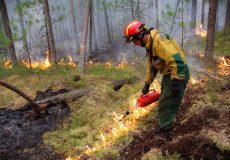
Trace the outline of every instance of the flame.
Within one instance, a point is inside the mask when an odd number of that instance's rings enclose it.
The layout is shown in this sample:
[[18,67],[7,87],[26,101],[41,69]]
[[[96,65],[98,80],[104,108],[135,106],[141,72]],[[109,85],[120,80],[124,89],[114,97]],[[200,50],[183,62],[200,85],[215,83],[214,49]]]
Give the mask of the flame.
[[116,68],[123,69],[127,67],[128,66],[128,62],[124,57],[121,62],[117,64],[119,65],[116,66]]
[[[30,67],[30,62],[27,60],[23,60],[21,61],[22,65],[23,65],[28,68],[32,68],[34,69],[36,68],[44,70],[45,70],[52,66],[51,65],[49,58],[49,54],[50,54],[48,50],[45,53],[45,60],[43,61],[33,61],[32,60],[31,65]],[[74,63],[72,58],[69,54],[67,57],[68,57],[68,62],[65,62],[64,59],[62,59],[57,63],[60,65],[67,66],[76,67],[76,63]],[[6,61],[4,64],[5,67],[8,68],[12,68],[12,64],[11,61]]]
[[191,77],[190,80],[191,84],[197,84],[199,82],[197,80]]
[[113,63],[109,61],[110,62],[106,62],[105,64],[106,68],[110,68],[114,65],[111,64]]
[[219,68],[218,73],[219,74],[223,76],[226,76],[230,74],[230,60],[228,59],[223,58],[225,57],[221,57],[220,60],[218,67]]
[[[31,68],[35,69],[36,68],[44,70],[48,69],[51,65],[51,64],[49,60],[49,54],[50,54],[48,49],[45,53],[45,61],[41,62],[39,61],[31,62]],[[30,62],[27,60],[22,60],[22,63],[25,67],[30,68]]]
[[196,28],[196,32],[195,30],[196,35],[200,35],[202,37],[206,37],[207,35],[207,31],[203,29],[203,25],[201,23],[200,26]]
[[228,66],[227,61],[227,59],[226,61],[224,57],[221,57],[221,64],[227,66]]
[[107,143],[106,140],[106,139],[102,132],[100,131],[101,138],[104,146],[105,148]]
[[4,66],[7,68],[12,68],[12,64],[10,60],[6,60],[8,61],[5,61]]
[[59,60],[58,64],[63,66],[67,66],[76,67],[76,63],[74,63],[71,56],[69,55],[67,55],[68,58],[68,62],[65,62],[65,60],[63,58]]
[[[38,68],[44,70],[48,69],[51,65],[51,64],[49,60],[49,54],[50,54],[48,50],[45,52],[46,57],[44,62],[40,62],[36,61],[37,62],[31,62],[31,68]],[[22,64],[28,68],[30,68],[30,62],[27,60],[22,60]]]
[[68,160],[80,160],[82,158],[79,156],[75,158],[68,157],[68,158],[65,159]]
[[[105,135],[100,131],[100,136],[101,142],[100,144],[96,143],[96,145],[91,146],[93,147],[86,146],[86,150],[84,152],[85,154],[90,155],[95,152],[98,151],[102,150],[104,148],[111,146],[112,142],[116,141],[118,138],[125,135],[129,132],[135,129],[138,123],[138,119],[139,119],[148,115],[153,108],[157,106],[157,103],[152,104],[144,108],[138,108],[136,105],[136,98],[135,98],[130,101],[131,106],[132,104],[133,106],[133,108],[132,113],[126,121],[123,118],[125,116],[122,114],[120,115],[115,112],[113,112],[113,118],[115,127],[113,127],[109,133]],[[158,86],[155,84],[154,88],[157,90]],[[122,121],[121,121],[122,119],[124,120]]]

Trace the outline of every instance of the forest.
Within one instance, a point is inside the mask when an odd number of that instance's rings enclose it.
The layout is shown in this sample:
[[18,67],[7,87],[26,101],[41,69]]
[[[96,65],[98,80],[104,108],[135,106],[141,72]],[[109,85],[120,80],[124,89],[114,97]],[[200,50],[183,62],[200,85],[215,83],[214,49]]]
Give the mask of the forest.
[[0,0],[0,160],[52,160],[132,160],[205,159],[212,160],[217,159],[224,160],[230,158],[230,25],[230,0],[60,0]]

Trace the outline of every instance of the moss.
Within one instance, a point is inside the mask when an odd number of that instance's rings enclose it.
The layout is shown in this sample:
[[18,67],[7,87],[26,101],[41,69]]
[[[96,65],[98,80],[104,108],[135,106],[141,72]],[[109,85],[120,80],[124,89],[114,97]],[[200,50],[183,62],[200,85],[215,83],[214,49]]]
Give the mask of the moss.
[[[208,130],[207,134],[206,134],[209,138],[215,145],[218,148],[222,151],[224,152],[225,151],[230,151],[230,143],[227,137],[228,137],[227,135],[228,129],[223,129],[225,130],[220,131],[222,132],[211,131],[213,130]],[[225,127],[227,128],[227,126]]]
[[165,154],[167,155],[163,155],[161,151],[161,150],[154,148],[152,149],[147,153],[145,155],[141,157],[141,160],[179,160],[181,159],[180,155],[175,153],[171,155]]

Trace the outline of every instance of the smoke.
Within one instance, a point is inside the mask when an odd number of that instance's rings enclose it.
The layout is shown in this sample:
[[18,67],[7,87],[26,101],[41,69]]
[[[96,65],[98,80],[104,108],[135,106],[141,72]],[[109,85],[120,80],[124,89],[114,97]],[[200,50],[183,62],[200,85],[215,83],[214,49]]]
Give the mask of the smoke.
[[[123,30],[125,25],[133,19],[132,11],[130,2],[126,0],[120,4],[116,4],[114,0],[107,0],[106,10],[107,10],[109,26],[106,26],[104,7],[101,0],[93,0],[93,52],[102,56],[116,60],[125,58],[129,59],[136,56],[144,57],[145,51],[137,47],[134,49],[133,45],[125,45],[123,37]],[[73,0],[74,4],[74,14],[76,18],[76,24],[78,33],[74,35],[72,16],[70,10],[70,0],[49,0],[50,10],[52,21],[53,30],[58,57],[61,57],[67,54],[72,56],[76,62],[79,58],[79,44],[76,43],[76,37],[80,42],[81,36],[82,26],[84,19],[85,0]],[[26,26],[27,30],[27,42],[35,56],[42,56],[47,48],[48,46],[46,36],[46,29],[44,25],[44,18],[42,5],[37,5],[37,6],[26,9],[27,15],[24,15],[24,24],[28,19],[28,15],[31,15],[33,23],[31,27]],[[152,0],[140,0],[139,13],[138,11],[137,4],[135,4],[133,10],[135,19],[140,18],[149,28],[156,26],[155,6]],[[158,2],[159,9],[160,31],[162,34],[169,33],[172,21],[172,17],[167,17],[162,14],[165,11],[167,16],[167,5],[174,12],[176,8],[176,1],[166,0]],[[184,11],[185,33],[185,41],[189,40],[195,33],[191,32],[189,24],[191,20],[191,2],[184,2]],[[224,24],[226,11],[226,7],[227,0],[219,1],[218,18],[218,30],[222,30]],[[178,12],[175,19],[175,22],[171,36],[177,39],[178,42],[181,42],[181,27],[178,25],[181,20],[181,11]],[[7,0],[6,3],[10,19],[19,19],[15,9],[17,3],[16,0]],[[15,42],[16,51],[19,57],[25,57],[25,51],[23,47],[22,41],[19,40]],[[201,8],[201,0],[197,0],[197,26],[200,26]],[[208,2],[205,5],[205,29],[207,25],[208,7]],[[108,37],[107,30],[109,29],[111,37]],[[17,21],[18,28],[20,29],[20,23]],[[181,9],[181,4],[179,4],[179,10]],[[122,9],[121,4],[125,4]],[[109,39],[111,39],[112,44],[110,44]],[[25,0],[19,0],[22,2]]]

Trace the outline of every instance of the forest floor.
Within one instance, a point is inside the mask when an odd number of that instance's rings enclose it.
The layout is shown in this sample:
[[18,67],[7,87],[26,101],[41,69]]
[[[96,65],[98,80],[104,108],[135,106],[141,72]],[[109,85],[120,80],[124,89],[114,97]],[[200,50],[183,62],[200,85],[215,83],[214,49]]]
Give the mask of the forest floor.
[[[148,160],[153,159],[227,159],[230,155],[230,136],[229,132],[230,118],[230,103],[229,99],[230,91],[230,61],[227,55],[224,62],[222,58],[202,69],[210,74],[205,74],[191,69],[191,76],[181,108],[176,118],[174,131],[173,140],[169,142],[152,132],[153,128],[157,125],[157,104],[153,104],[147,107],[127,116],[123,121],[118,121],[117,118],[128,110],[133,109],[133,101],[141,95],[140,90],[143,85],[143,78],[145,70],[144,63],[136,60],[128,63],[124,61],[115,66],[108,62],[99,64],[94,64],[88,63],[86,73],[78,82],[73,79],[78,72],[75,68],[66,66],[52,67],[45,71],[37,69],[28,69],[24,67],[13,69],[0,68],[0,79],[13,84],[37,100],[54,95],[67,92],[67,90],[84,88],[90,86],[93,88],[90,93],[73,102],[73,101],[49,106],[42,114],[40,119],[28,120],[25,116],[31,109],[22,98],[6,89],[1,88],[0,111],[0,159],[65,159],[69,157],[72,159],[136,159]],[[113,82],[127,77],[131,83],[126,84],[117,91],[113,90]],[[161,79],[159,75],[151,87],[160,89],[159,83]],[[220,78],[221,80],[212,79],[209,75]]]

